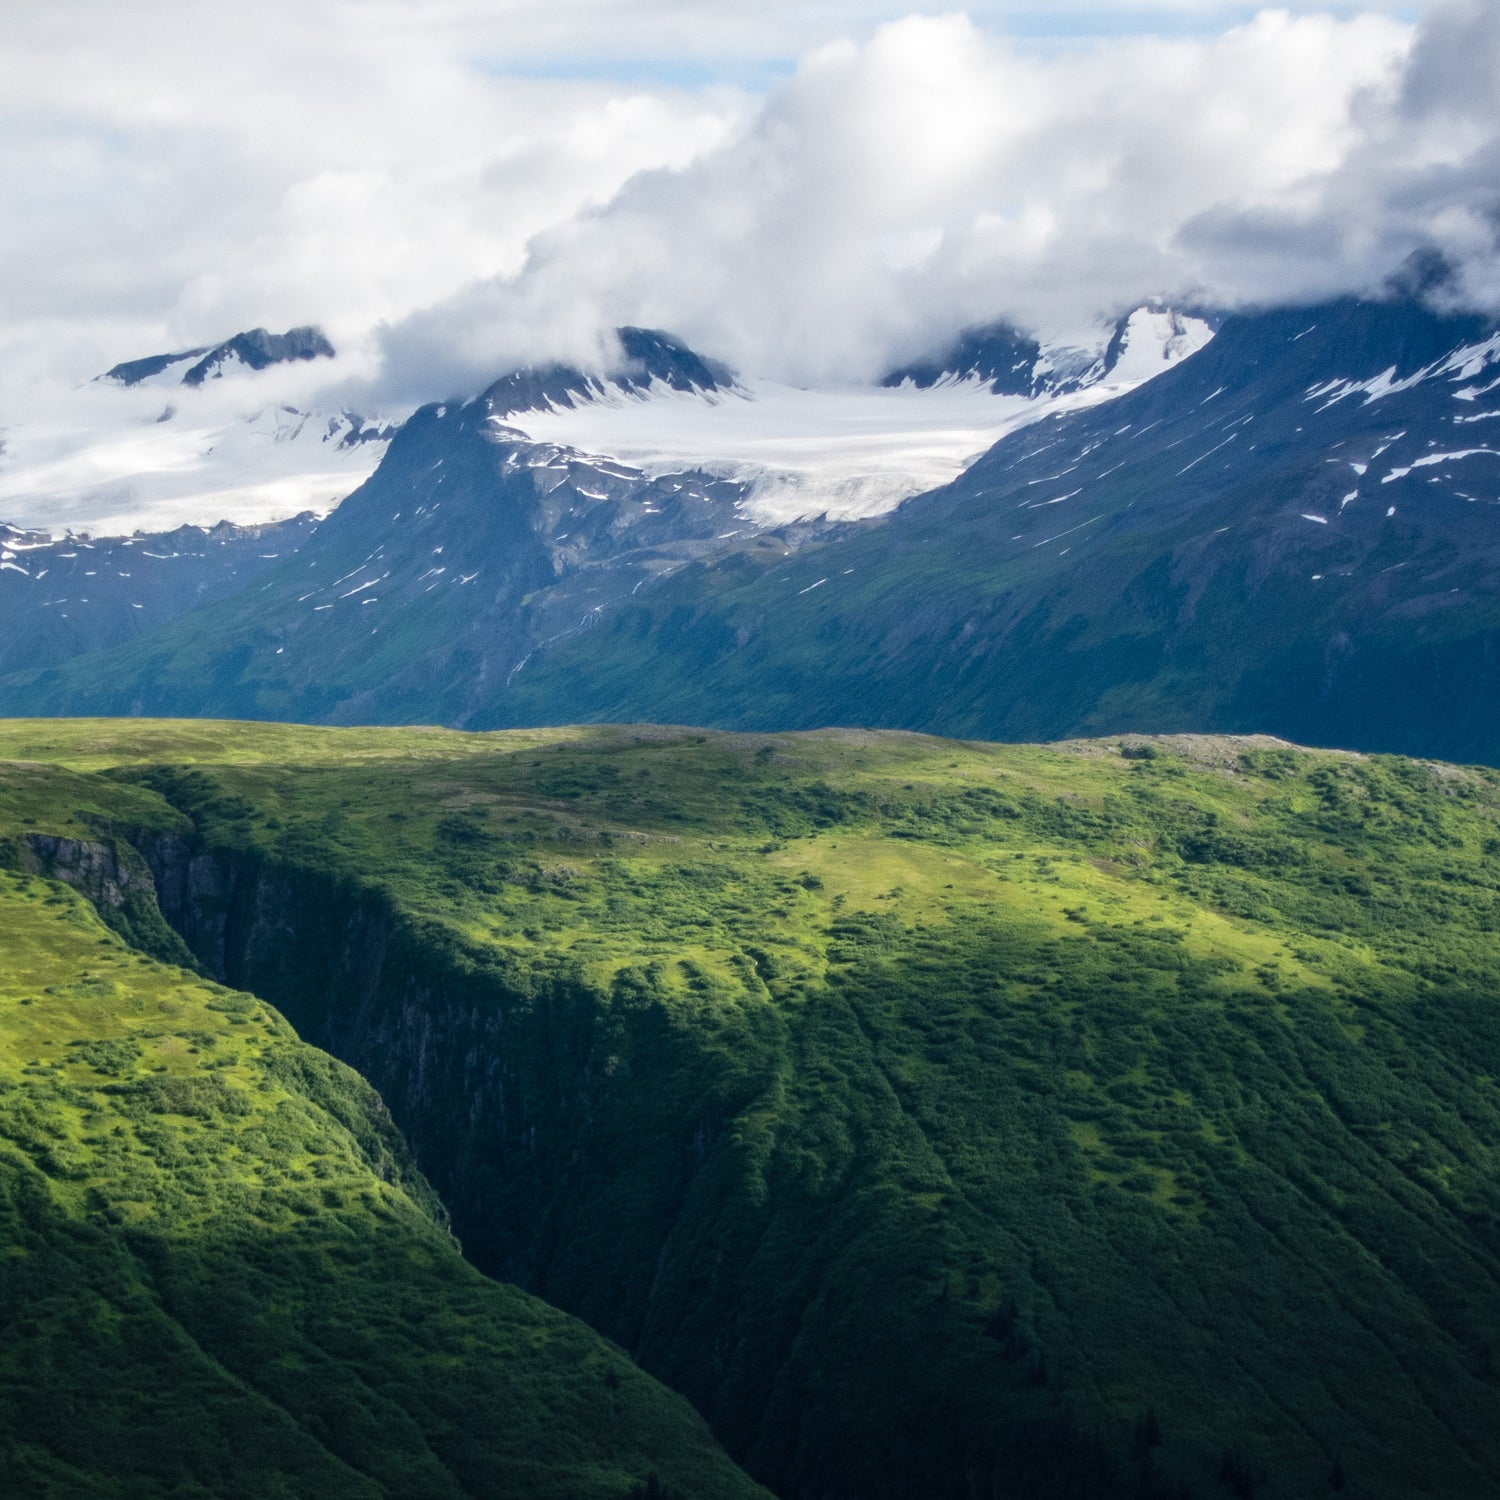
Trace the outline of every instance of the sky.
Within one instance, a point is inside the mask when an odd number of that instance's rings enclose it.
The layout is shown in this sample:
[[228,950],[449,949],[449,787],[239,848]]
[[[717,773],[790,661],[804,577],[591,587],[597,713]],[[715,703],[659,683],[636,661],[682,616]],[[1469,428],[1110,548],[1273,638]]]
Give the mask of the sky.
[[1466,305],[1500,309],[1500,30],[1494,0],[1257,6],[1193,0],[1141,4],[994,0],[946,9],[836,0],[262,0],[250,7],[177,0],[11,0],[0,37],[0,429],[119,360],[219,339],[243,327],[321,323],[341,350],[336,377],[346,395],[391,410],[472,391],[520,361],[604,358],[604,331],[622,322],[667,328],[749,373],[810,384],[862,379],[935,346],[963,325],[1002,317],[1053,334],[1150,299],[1222,307],[1371,290],[1415,248],[1440,247],[1460,269],[1448,295]]

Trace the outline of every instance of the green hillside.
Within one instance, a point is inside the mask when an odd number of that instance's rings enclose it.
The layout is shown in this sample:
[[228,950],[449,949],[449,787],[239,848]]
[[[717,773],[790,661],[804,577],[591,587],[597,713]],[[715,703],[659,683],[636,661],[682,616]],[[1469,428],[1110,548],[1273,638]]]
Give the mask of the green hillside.
[[[0,1492],[7,1496],[337,1497],[630,1497],[665,1482],[669,1493],[749,1498],[761,1492],[737,1473],[690,1410],[583,1325],[514,1288],[494,1284],[463,1262],[438,1203],[373,1091],[345,1066],[297,1040],[287,1022],[262,1002],[132,951],[67,887],[31,874],[0,873]],[[16,838],[27,825],[88,840],[102,815],[171,823],[160,800],[39,766],[0,766],[0,818],[13,864],[23,860]]]
[[[1001,747],[859,731],[746,737],[638,727],[478,734],[195,723],[29,721],[0,726],[6,828],[48,834],[66,816],[148,859],[163,910],[209,971],[268,1000],[375,1084],[443,1200],[471,1259],[586,1319],[698,1405],[732,1455],[780,1494],[804,1496],[1489,1496],[1500,1490],[1500,1016],[1500,773],[1214,737]],[[313,1169],[279,1190],[312,1206],[297,1233],[328,1237],[363,1198],[325,1209]],[[266,1011],[177,977],[228,1008],[214,1033],[271,1037]],[[330,1341],[304,1357],[376,1382],[373,1350]],[[238,1380],[283,1379],[285,1349],[250,1338]],[[20,1065],[88,1077],[61,1047],[21,1043]],[[172,1064],[195,1078],[231,1046],[244,1069],[252,1047],[222,1040]],[[138,943],[173,941],[125,904],[109,910]],[[412,1201],[384,1188],[416,1230],[442,1238]],[[93,1222],[80,1185],[77,1234],[117,1234]],[[125,973],[161,974],[108,940]]]

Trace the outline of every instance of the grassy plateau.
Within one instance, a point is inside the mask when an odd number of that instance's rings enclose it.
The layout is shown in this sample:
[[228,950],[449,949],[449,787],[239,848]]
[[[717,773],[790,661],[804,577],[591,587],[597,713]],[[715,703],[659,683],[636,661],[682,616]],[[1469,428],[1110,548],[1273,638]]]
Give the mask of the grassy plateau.
[[[1500,772],[1219,736],[1003,746],[854,731],[740,736],[640,726],[472,734],[200,722],[31,720],[0,723],[3,1078],[0,1158],[7,1194],[4,1462],[44,1491],[106,1494],[122,1474],[146,1493],[624,1494],[647,1481],[693,1495],[752,1493],[682,1406],[581,1325],[463,1263],[428,1180],[474,1262],[589,1323],[696,1405],[733,1458],[781,1495],[804,1497],[1486,1496],[1500,1492],[1500,938]],[[100,914],[49,876],[71,870],[58,838],[105,849],[137,879],[118,900],[92,879]]]

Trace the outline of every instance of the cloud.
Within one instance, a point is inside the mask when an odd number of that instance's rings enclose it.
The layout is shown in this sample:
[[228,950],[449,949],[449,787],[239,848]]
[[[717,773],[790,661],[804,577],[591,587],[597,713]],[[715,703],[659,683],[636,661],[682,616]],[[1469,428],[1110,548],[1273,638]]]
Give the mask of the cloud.
[[1401,0],[1327,0],[1316,13],[1254,12],[1235,0],[974,0],[965,14],[908,16],[905,0],[763,0],[265,0],[257,7],[72,0],[17,9],[0,38],[0,423],[122,358],[220,338],[239,327],[321,321],[341,348],[342,399],[398,405],[473,389],[521,358],[607,359],[606,329],[623,321],[668,327],[748,370],[808,381],[871,373],[965,323],[998,315],[1053,328],[1154,295],[1228,302],[1372,285],[1413,246],[1437,242],[1463,259],[1463,296],[1494,299],[1495,43],[1482,0],[1431,7],[1415,29]]
[[1419,28],[1383,15],[1300,15],[1273,9],[1211,37],[1128,37],[1039,52],[982,29],[968,15],[914,16],[881,26],[863,43],[841,41],[814,50],[723,143],[683,167],[642,172],[609,201],[538,233],[519,272],[477,281],[443,303],[392,325],[383,336],[389,378],[406,393],[469,390],[518,357],[598,357],[601,330],[620,322],[665,326],[746,370],[809,382],[870,375],[964,324],[1000,316],[1051,333],[1156,296],[1228,306],[1373,289],[1413,248],[1435,243],[1462,261],[1464,296],[1491,299],[1500,90],[1494,32],[1480,0],[1434,8]]
[[1500,40],[1488,0],[1457,0],[1429,12],[1393,75],[1355,94],[1349,119],[1354,130],[1345,150],[1281,201],[1215,204],[1182,227],[1177,243],[1231,294],[1241,299],[1268,301],[1373,288],[1406,256],[1422,248],[1441,251],[1457,269],[1445,299],[1455,305],[1500,312]]
[[254,7],[142,1],[129,7],[69,0],[59,5],[15,7],[0,32],[0,72],[7,81],[0,114],[0,351],[6,362],[78,380],[124,357],[221,338],[244,326],[322,322],[340,345],[356,346],[378,320],[402,316],[472,280],[517,270],[533,234],[611,197],[642,168],[680,166],[719,143],[752,103],[739,89],[682,89],[601,79],[497,76],[508,30],[494,5],[414,5],[397,0],[265,0]]

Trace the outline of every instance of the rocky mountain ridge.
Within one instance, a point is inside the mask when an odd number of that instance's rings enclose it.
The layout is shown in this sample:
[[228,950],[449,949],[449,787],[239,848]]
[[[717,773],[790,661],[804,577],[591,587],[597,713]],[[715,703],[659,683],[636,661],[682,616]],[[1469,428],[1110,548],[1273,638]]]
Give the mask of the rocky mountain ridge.
[[196,387],[211,379],[220,379],[238,367],[259,371],[277,363],[335,357],[337,351],[319,327],[303,325],[276,335],[261,327],[240,332],[217,344],[126,360],[113,366],[97,379],[128,387],[149,383]]

